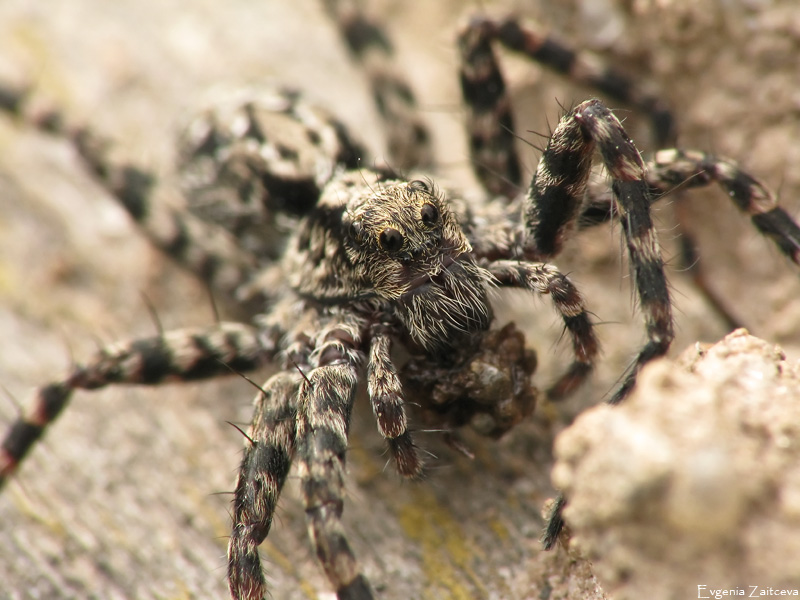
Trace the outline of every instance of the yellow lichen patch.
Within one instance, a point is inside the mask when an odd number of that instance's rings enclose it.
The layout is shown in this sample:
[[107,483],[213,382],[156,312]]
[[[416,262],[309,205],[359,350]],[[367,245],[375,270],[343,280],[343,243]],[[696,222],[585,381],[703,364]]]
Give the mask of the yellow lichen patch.
[[420,544],[423,567],[429,582],[426,598],[436,598],[447,597],[456,600],[470,600],[476,596],[476,591],[485,596],[486,591],[472,565],[483,558],[478,546],[464,534],[460,524],[452,515],[440,505],[437,498],[429,490],[419,487],[414,490],[412,502],[402,508],[399,516],[400,524],[410,540]]
[[[369,483],[383,474],[384,470],[380,462],[376,460],[374,455],[363,447],[359,445],[352,445],[348,450],[348,462],[352,465],[357,465],[357,468],[351,471],[359,485]],[[393,463],[389,467],[394,468]],[[385,468],[385,460],[383,465]]]
[[510,534],[507,528],[503,522],[496,518],[491,518],[488,522],[489,526],[499,540],[506,541],[510,539]]

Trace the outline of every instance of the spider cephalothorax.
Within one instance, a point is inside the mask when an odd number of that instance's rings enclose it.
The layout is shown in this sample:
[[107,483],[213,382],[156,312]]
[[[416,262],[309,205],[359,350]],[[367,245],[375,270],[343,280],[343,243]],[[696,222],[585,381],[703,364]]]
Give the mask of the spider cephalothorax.
[[[454,361],[453,351],[465,344],[474,345],[488,326],[492,315],[485,287],[491,282],[491,275],[475,263],[469,242],[444,199],[436,194],[431,184],[423,181],[386,180],[361,172],[344,177],[327,187],[317,206],[325,223],[313,219],[300,231],[299,244],[308,240],[308,254],[303,258],[313,272],[298,271],[297,289],[325,302],[326,295],[314,294],[314,290],[327,290],[334,286],[327,283],[331,278],[341,286],[340,297],[358,300],[376,299],[383,310],[401,322],[410,341],[440,362]],[[342,219],[339,229],[329,226],[338,215]],[[320,273],[318,265],[331,265],[330,271]],[[342,253],[342,260],[333,258],[336,253]]]
[[[636,91],[630,82],[591,63],[582,64],[569,49],[512,19],[500,22],[481,17],[470,22],[460,36],[462,94],[468,107],[470,152],[486,196],[476,203],[436,189],[431,179],[407,179],[370,160],[335,118],[305,102],[298,93],[281,90],[205,111],[183,135],[179,182],[185,205],[171,208],[158,201],[155,178],[137,167],[112,161],[90,129],[70,127],[57,113],[43,116],[27,109],[22,94],[0,88],[2,107],[41,128],[70,138],[88,169],[115,195],[155,245],[246,314],[242,322],[224,322],[196,330],[178,330],[103,348],[94,358],[36,392],[29,407],[10,428],[0,450],[0,485],[8,478],[76,391],[118,383],[156,384],[248,372],[269,361],[281,369],[259,387],[234,494],[232,530],[228,547],[228,579],[233,599],[258,600],[269,596],[257,549],[270,531],[280,493],[294,464],[300,481],[304,508],[316,554],[340,600],[368,600],[375,594],[359,567],[341,524],[345,493],[345,461],[352,409],[362,377],[376,420],[401,476],[418,479],[424,470],[412,430],[422,426],[441,431],[462,450],[454,435],[464,424],[497,438],[532,413],[539,393],[531,381],[537,358],[514,323],[497,325],[490,300],[501,288],[517,288],[549,297],[573,350],[571,361],[543,394],[558,400],[588,379],[600,349],[585,301],[572,281],[552,264],[570,233],[614,219],[620,221],[647,338],[610,402],[624,400],[643,365],[667,352],[673,336],[671,302],[649,205],[677,183],[720,183],[740,208],[796,262],[800,262],[800,230],[762,185],[729,161],[694,151],[662,151],[647,165],[614,114],[600,100],[587,100],[566,111],[552,133],[526,192],[515,150],[510,103],[493,49],[498,44],[580,78],[648,111],[664,135],[671,122],[658,99]],[[397,168],[413,168],[414,156],[429,157],[428,139],[409,88],[390,67],[391,46],[381,30],[346,2],[326,1],[355,59],[366,64],[380,115],[386,122]],[[612,182],[602,194],[586,185],[598,154]],[[559,537],[566,498],[558,500],[544,543],[551,547]]]

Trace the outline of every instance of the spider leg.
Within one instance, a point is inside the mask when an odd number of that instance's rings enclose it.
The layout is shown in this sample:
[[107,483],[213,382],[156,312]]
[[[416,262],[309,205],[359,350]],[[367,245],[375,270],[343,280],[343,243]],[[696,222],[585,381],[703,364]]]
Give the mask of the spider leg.
[[[620,403],[635,385],[637,374],[647,362],[666,353],[674,335],[671,313],[671,304],[658,243],[649,212],[651,200],[644,164],[637,150],[614,115],[597,100],[590,100],[579,105],[562,118],[555,130],[541,160],[528,197],[530,203],[546,203],[532,211],[530,205],[525,210],[528,229],[528,253],[538,252],[534,242],[553,230],[563,231],[575,221],[585,189],[585,180],[570,171],[579,167],[588,170],[592,166],[588,161],[573,159],[576,152],[583,156],[586,146],[598,148],[613,181],[613,210],[621,222],[641,308],[644,312],[648,341],[638,354],[632,367],[617,390],[609,400],[611,404]],[[543,540],[546,550],[553,547],[563,526],[563,510],[568,501],[560,493],[553,507]],[[570,207],[567,220],[556,208],[548,208],[547,203],[561,199],[564,194],[568,196]],[[565,182],[574,182],[583,180],[583,187],[572,185],[562,192],[557,189]],[[531,219],[531,214],[544,216]]]
[[629,393],[642,366],[651,360],[666,353],[674,336],[670,298],[658,242],[650,215],[650,194],[642,159],[616,117],[599,100],[589,100],[569,111],[559,122],[543,155],[531,185],[524,211],[527,237],[523,244],[526,255],[541,256],[558,250],[560,240],[577,217],[591,163],[584,159],[593,148],[597,148],[612,179],[615,212],[622,226],[640,307],[644,315],[648,341],[639,353],[624,381],[609,401],[617,404]]
[[299,461],[299,470],[310,537],[327,576],[336,591],[339,600],[367,600],[373,598],[369,583],[359,571],[355,556],[345,536],[341,523],[344,499],[345,459],[350,418],[357,385],[357,367],[362,358],[357,349],[360,339],[359,328],[356,323],[342,319],[331,324],[321,331],[311,362],[317,366],[305,375],[299,394],[299,415],[297,433],[297,454]]
[[[718,183],[728,195],[735,206],[749,217],[757,230],[772,240],[781,251],[794,263],[800,265],[800,226],[778,203],[774,194],[761,182],[744,171],[732,160],[715,156],[698,150],[667,149],[657,152],[653,160],[646,162],[647,180],[650,187],[651,201],[655,202],[674,192],[676,188],[694,188]],[[732,329],[742,325],[729,313],[724,304],[708,284],[699,266],[692,241],[684,235],[681,239],[683,255],[682,262],[690,272],[696,285],[711,304]],[[613,218],[613,199],[605,193],[597,197],[592,197],[585,202],[578,220],[578,226],[582,229],[606,222]]]
[[368,391],[380,432],[387,441],[394,457],[399,474],[413,479],[422,475],[422,462],[416,450],[410,433],[407,429],[407,419],[403,405],[402,384],[390,356],[391,339],[387,334],[379,332],[372,335],[368,368]]
[[65,117],[57,110],[28,110],[27,92],[3,88],[1,94],[8,98],[16,98],[16,102],[7,101],[0,103],[0,108],[20,118],[26,123],[46,133],[61,137],[71,143],[86,169],[127,211],[148,237],[153,244],[210,285],[214,289],[232,296],[241,283],[249,278],[255,267],[252,257],[237,247],[235,241],[218,228],[203,222],[193,215],[169,207],[162,201],[153,202],[151,196],[164,191],[157,189],[155,175],[133,165],[112,160],[108,155],[109,143],[87,127],[68,124]]
[[[604,65],[602,59],[592,53],[575,51],[531,23],[522,24],[513,18],[500,21],[480,17],[472,20],[461,33],[463,95],[470,109],[471,151],[479,177],[490,191],[513,198],[519,186],[519,163],[514,150],[514,129],[509,100],[490,43],[495,40],[508,49],[522,54],[563,74],[574,81],[594,88],[609,98],[637,109],[650,117],[656,147],[672,146],[677,138],[675,122],[665,102],[657,96],[644,90],[629,77],[614,68]],[[757,230],[772,239],[793,262],[800,264],[800,229],[787,213],[777,206],[773,196],[759,182],[743,172],[733,162],[696,151],[665,150],[658,153],[652,164],[648,166],[648,181],[659,196],[681,182],[693,187],[716,181],[727,191],[736,205],[750,216]],[[696,285],[710,303],[732,328],[739,325],[714,292],[697,261],[697,246],[689,232],[687,217],[682,216],[679,203],[676,213],[682,234],[681,265],[691,273]],[[583,222],[597,212],[596,207],[581,217]]]
[[190,123],[181,139],[181,186],[160,185],[153,174],[131,164],[110,158],[111,143],[86,126],[70,124],[58,110],[37,111],[28,107],[25,92],[0,87],[0,107],[42,131],[69,140],[87,171],[123,206],[154,245],[209,285],[211,289],[239,302],[251,300],[256,307],[271,299],[263,286],[249,284],[262,265],[281,256],[290,225],[285,221],[299,218],[315,205],[321,190],[339,167],[357,168],[364,151],[348,137],[342,124],[324,111],[305,103],[297,94],[282,89],[236,98],[204,112]]
[[219,225],[233,235],[241,248],[248,250],[262,261],[279,259],[284,251],[288,231],[293,229],[298,219],[308,214],[316,205],[322,190],[339,169],[355,170],[360,167],[365,152],[347,133],[344,125],[328,112],[305,101],[299,93],[285,89],[266,89],[258,92],[248,91],[221,98],[194,118],[183,131],[179,141],[181,182],[191,212],[207,222]]
[[492,46],[496,42],[566,76],[577,83],[591,86],[609,97],[637,108],[650,116],[658,146],[672,142],[675,136],[675,126],[671,113],[660,98],[643,90],[624,74],[603,64],[597,56],[588,52],[577,52],[531,23],[520,24],[516,19],[511,18],[500,21],[480,16],[472,19],[463,27],[459,35],[462,95],[467,106],[470,152],[479,179],[486,189],[493,193],[513,199],[521,188],[522,178],[519,159],[515,149],[515,138],[511,103]]
[[365,70],[377,109],[387,134],[389,155],[393,167],[402,170],[418,167],[430,167],[433,160],[429,134],[419,115],[415,97],[408,83],[401,75],[393,62],[394,49],[390,40],[381,26],[361,11],[359,2],[351,0],[324,0],[325,8],[331,18],[337,25],[353,57]]
[[[727,194],[735,206],[749,217],[754,227],[763,235],[773,241],[780,251],[794,263],[800,266],[800,227],[787,211],[780,207],[774,194],[762,183],[744,171],[733,161],[696,150],[667,149],[657,152],[653,160],[648,163],[648,181],[654,198],[662,197],[678,186],[685,188],[704,186],[716,182]],[[731,330],[744,326],[726,307],[726,303],[714,289],[707,277],[698,256],[697,246],[688,228],[682,225],[689,220],[684,214],[687,194],[681,194],[681,201],[676,205],[679,222],[683,231],[681,238],[681,264],[691,276],[695,285]]]
[[[783,253],[795,264],[800,264],[800,226],[779,204],[774,194],[761,182],[741,169],[735,161],[715,156],[699,150],[666,149],[656,153],[654,159],[646,163],[646,177],[651,193],[651,201],[655,202],[667,196],[677,188],[697,188],[717,183],[722,187],[736,207],[750,218],[753,224],[761,233],[770,238]],[[607,222],[613,217],[611,197],[596,197],[588,200],[583,207],[578,222],[581,229]]]
[[510,99],[507,93],[504,80],[491,45],[497,34],[497,29],[491,21],[474,18],[460,33],[458,43],[461,58],[460,75],[461,89],[467,112],[467,123],[471,161],[476,174],[483,187],[493,194],[514,198],[522,187],[522,173],[519,159],[515,146],[514,126]]
[[569,394],[588,378],[599,350],[599,345],[583,300],[577,289],[568,278],[550,264],[504,260],[498,260],[489,264],[488,268],[501,286],[525,288],[543,295],[549,295],[557,312],[561,317],[572,342],[574,360],[568,369],[546,392],[551,399],[557,399]]
[[297,398],[301,377],[299,373],[282,372],[270,378],[256,397],[253,421],[247,436],[247,440],[236,486],[234,502],[233,528],[228,547],[228,578],[231,595],[235,600],[261,600],[267,596],[266,582],[262,571],[258,548],[269,533],[279,496],[288,475],[295,449]]
[[552,505],[545,530],[542,536],[541,540],[544,550],[551,550],[555,545],[564,526],[563,511],[567,504],[567,500],[562,493],[559,493]]
[[110,384],[137,384],[152,385],[170,381],[188,381],[229,374],[232,370],[242,372],[253,370],[269,358],[269,352],[253,328],[237,323],[221,323],[212,329],[195,330],[189,329],[166,332],[160,335],[104,347],[86,366],[75,366],[65,378],[37,389],[24,413],[11,425],[0,448],[0,488],[5,483],[35,443],[64,408],[75,389],[97,389]]
[[723,188],[737,208],[750,217],[753,224],[762,234],[770,238],[791,261],[800,265],[800,227],[784,209],[780,207],[774,194],[758,180],[745,172],[733,161],[695,150],[683,150],[671,149],[659,151],[648,165],[647,180],[652,190],[662,196],[677,186],[700,187],[716,182]]

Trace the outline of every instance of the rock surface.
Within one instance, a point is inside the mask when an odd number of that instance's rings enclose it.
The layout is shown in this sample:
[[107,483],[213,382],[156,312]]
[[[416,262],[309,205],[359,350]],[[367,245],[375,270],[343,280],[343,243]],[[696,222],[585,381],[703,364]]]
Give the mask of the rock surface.
[[598,406],[583,413],[556,441],[553,482],[564,490],[570,502],[564,514],[573,534],[569,548],[590,560],[605,591],[613,598],[642,598],[659,599],[701,597],[698,586],[716,589],[743,589],[750,595],[751,587],[799,590],[800,582],[797,559],[800,554],[800,362],[787,361],[780,348],[738,330],[713,346],[691,348],[675,360],[663,359],[645,368],[636,390],[623,406]]

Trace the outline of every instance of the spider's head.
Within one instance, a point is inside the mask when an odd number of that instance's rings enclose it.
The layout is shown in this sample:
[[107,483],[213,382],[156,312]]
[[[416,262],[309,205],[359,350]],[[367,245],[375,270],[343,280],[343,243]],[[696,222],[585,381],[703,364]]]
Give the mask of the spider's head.
[[445,200],[430,181],[385,181],[371,187],[362,195],[353,195],[347,205],[342,222],[347,233],[345,247],[350,263],[358,270],[358,278],[370,289],[371,293],[392,303],[411,338],[428,351],[457,347],[466,335],[471,337],[488,327],[491,315],[485,288],[491,279],[488,273],[476,264],[471,253],[471,245]]
[[373,293],[388,300],[396,300],[419,291],[430,285],[456,262],[468,260],[471,247],[455,217],[430,180],[383,182],[370,189],[370,193],[352,199],[343,218],[348,240],[346,246],[351,262],[361,268],[363,278],[368,281]]

